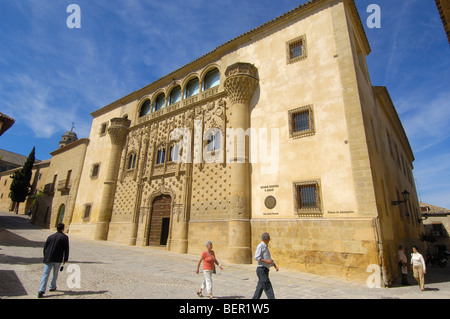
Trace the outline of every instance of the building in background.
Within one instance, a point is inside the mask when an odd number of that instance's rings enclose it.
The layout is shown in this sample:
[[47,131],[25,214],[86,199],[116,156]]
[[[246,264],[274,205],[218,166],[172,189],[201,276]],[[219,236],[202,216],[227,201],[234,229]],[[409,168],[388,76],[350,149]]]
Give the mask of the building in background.
[[42,193],[37,202],[39,206],[33,212],[33,222],[38,225],[54,228],[59,223],[64,223],[66,225],[66,230],[70,230],[70,225],[80,180],[80,176],[84,162],[84,157],[89,140],[85,138],[78,139],[76,133],[72,130],[63,134],[59,143],[59,148],[51,153],[51,161],[46,176]]
[[450,210],[444,208],[420,202],[420,207],[423,217],[424,231],[427,241],[427,248],[431,254],[439,254],[450,250]]
[[[50,164],[50,160],[40,161],[36,160],[33,166],[32,171],[32,175],[30,183],[31,185],[31,196],[27,197],[26,201],[19,205],[19,214],[25,214],[30,211],[35,211],[38,206],[36,199],[33,195],[37,195],[43,191],[44,187],[43,183],[45,179],[48,168]],[[12,202],[9,196],[12,179],[11,177],[16,170],[22,169],[23,164],[28,157],[24,156],[23,162],[20,166],[6,171],[0,172],[0,210],[5,211],[14,211],[16,203]]]
[[0,112],[0,136],[10,128],[15,122],[16,121],[12,118]]
[[0,172],[2,172],[10,170],[17,168],[22,167],[26,161],[27,157],[28,156],[21,155],[16,153],[10,152],[6,150],[0,149]]
[[[78,139],[76,133],[72,130],[64,133],[61,138],[58,149],[50,153],[51,158],[44,161],[37,161],[32,170],[31,187],[31,194],[26,200],[24,205],[19,206],[21,214],[31,213],[31,222],[37,225],[49,228],[55,228],[58,223],[62,222],[68,225],[65,230],[68,230],[70,225],[78,189],[81,171],[83,166],[85,153],[89,140],[85,138]],[[11,176],[15,170],[21,169],[27,157],[12,153],[14,156],[5,151],[3,154],[7,154],[6,158],[12,157],[20,159],[22,163],[14,169],[2,172],[0,172],[0,210],[7,211],[14,211],[15,205],[9,197],[10,187],[12,180]]]

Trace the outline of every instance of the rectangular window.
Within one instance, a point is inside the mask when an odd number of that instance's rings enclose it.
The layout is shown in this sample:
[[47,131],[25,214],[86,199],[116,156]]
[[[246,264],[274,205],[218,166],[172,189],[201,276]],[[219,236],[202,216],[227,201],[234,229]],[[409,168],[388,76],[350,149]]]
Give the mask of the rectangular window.
[[163,164],[165,161],[165,148],[164,148],[157,150],[157,157],[156,162],[157,166],[159,164]]
[[296,212],[299,216],[302,215],[322,215],[321,208],[320,192],[319,181],[303,181],[301,182],[294,182],[294,205]]
[[100,132],[100,136],[106,135],[107,131],[108,123],[106,122],[104,123],[102,123],[101,126]]
[[306,106],[295,109],[288,112],[289,119],[289,123],[290,137],[295,138],[306,136],[314,135],[315,133],[314,123],[313,116],[313,110],[311,105]]
[[302,186],[298,186],[299,203],[299,207],[300,209],[309,208],[318,208],[317,203],[318,205],[318,202],[316,196],[316,186],[314,185],[304,185]]
[[293,114],[294,118],[294,128],[293,126],[294,132],[298,132],[310,129],[310,119],[309,112],[308,110]]
[[131,170],[135,168],[136,162],[136,154],[132,153],[134,154],[129,155],[128,162],[128,167],[127,165],[128,170]]
[[215,151],[220,149],[220,141],[221,131],[216,131],[214,134],[214,132],[210,134],[209,138],[208,151]]
[[169,158],[169,162],[178,162],[179,158],[179,147],[178,143],[176,144],[175,144],[170,147]]
[[91,204],[87,204],[84,206],[83,219],[84,220],[89,220],[90,218],[91,209],[92,205]]
[[67,174],[65,185],[65,189],[71,188],[70,187],[71,183],[70,182],[72,170],[69,170]]
[[97,163],[92,165],[91,178],[97,178],[99,174],[99,168],[100,164]]
[[291,40],[286,43],[287,57],[287,64],[290,64],[304,59],[307,57],[306,44],[306,37],[307,36],[303,35],[301,36]]
[[293,59],[302,56],[302,43],[301,39],[290,44],[289,48],[290,50],[290,59]]

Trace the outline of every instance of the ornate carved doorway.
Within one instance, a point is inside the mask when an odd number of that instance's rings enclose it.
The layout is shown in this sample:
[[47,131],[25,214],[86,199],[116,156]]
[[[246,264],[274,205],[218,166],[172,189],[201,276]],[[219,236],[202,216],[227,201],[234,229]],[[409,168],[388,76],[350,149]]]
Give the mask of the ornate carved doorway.
[[151,212],[150,223],[148,241],[148,245],[166,245],[169,235],[169,234],[171,207],[172,198],[168,195],[160,195],[155,198],[152,205],[152,210]]

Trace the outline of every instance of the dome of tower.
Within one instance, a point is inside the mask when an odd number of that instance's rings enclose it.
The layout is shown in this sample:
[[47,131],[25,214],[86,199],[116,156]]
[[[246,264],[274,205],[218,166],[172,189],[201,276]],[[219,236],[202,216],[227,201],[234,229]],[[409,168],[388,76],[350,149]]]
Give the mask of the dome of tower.
[[60,142],[59,143],[60,148],[69,144],[77,140],[78,140],[77,134],[71,130],[72,131],[68,131],[63,134]]

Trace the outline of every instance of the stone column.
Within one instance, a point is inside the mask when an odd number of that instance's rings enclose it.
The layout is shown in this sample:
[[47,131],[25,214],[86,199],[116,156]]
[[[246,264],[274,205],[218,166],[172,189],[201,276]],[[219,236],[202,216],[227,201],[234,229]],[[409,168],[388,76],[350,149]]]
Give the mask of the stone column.
[[[137,184],[136,197],[135,208],[133,213],[133,217],[131,227],[131,233],[128,242],[129,245],[136,245],[138,229],[140,211],[142,200],[142,195],[144,184],[142,180],[145,169],[145,167],[147,160],[149,144],[149,139],[146,135],[143,139],[143,154],[142,158],[138,155],[137,162],[137,169],[139,170],[137,178]],[[142,143],[140,143],[139,151],[139,155],[141,154],[141,147]],[[145,131],[144,130],[144,134],[147,135]],[[143,133],[141,131],[141,138]]]
[[120,164],[120,160],[124,142],[128,133],[128,129],[131,123],[130,120],[123,118],[112,118],[110,127],[108,129],[112,144],[109,161],[106,174],[100,207],[98,220],[96,226],[94,236],[94,240],[106,240],[108,232],[112,211],[116,186],[119,166]]
[[[238,263],[252,263],[251,249],[250,204],[251,200],[250,179],[249,146],[249,136],[236,134],[239,136],[229,136],[235,139],[234,145],[236,145],[236,141],[240,138],[245,140],[245,151],[240,154],[232,149],[228,160],[231,171],[231,191],[229,218],[229,228],[228,232],[229,240],[229,248],[228,255],[231,262]],[[230,103],[231,116],[229,118],[229,127],[236,131],[242,129],[242,134],[250,127],[250,102],[258,83],[256,66],[246,63],[237,63],[228,67],[225,73],[226,78],[224,84],[224,89],[228,96]]]

